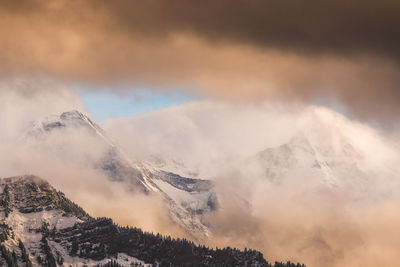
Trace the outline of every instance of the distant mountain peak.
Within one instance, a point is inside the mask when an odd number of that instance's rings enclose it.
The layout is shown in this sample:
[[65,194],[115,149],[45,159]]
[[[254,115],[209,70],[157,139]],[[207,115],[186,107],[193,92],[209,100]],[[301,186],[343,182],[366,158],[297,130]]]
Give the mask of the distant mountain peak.
[[[259,152],[256,156],[256,160],[264,171],[266,177],[271,180],[279,183],[288,178],[293,179],[311,177],[318,177],[322,184],[332,187],[336,187],[345,184],[361,185],[367,178],[366,172],[362,168],[363,152],[357,149],[353,142],[354,139],[344,134],[339,126],[348,127],[346,123],[342,125],[344,118],[329,113],[320,115],[318,111],[313,110],[305,114],[313,117],[303,123],[301,128],[294,134],[292,138],[285,143],[275,147],[270,147]],[[332,123],[326,124],[326,120],[333,120],[339,120],[338,124]]]

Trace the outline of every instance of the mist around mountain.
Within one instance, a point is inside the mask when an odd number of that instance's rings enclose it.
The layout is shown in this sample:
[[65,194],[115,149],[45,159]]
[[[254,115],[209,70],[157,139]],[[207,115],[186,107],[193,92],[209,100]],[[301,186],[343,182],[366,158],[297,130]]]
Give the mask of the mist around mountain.
[[[400,220],[392,216],[399,204],[399,184],[398,177],[400,162],[399,137],[381,128],[375,128],[327,108],[315,106],[285,105],[274,103],[247,105],[205,101],[183,105],[134,117],[123,117],[109,120],[104,127],[119,143],[123,144],[128,154],[150,158],[163,169],[182,174],[190,173],[215,181],[220,210],[207,217],[209,224],[213,226],[214,240],[217,244],[236,244],[243,247],[250,244],[261,249],[267,257],[279,258],[288,253],[293,257],[312,266],[374,266],[372,262],[389,262],[397,256],[389,250],[387,254],[382,254],[380,247],[393,247],[398,237],[380,234],[389,229],[396,231],[392,226]],[[139,143],[129,142],[128,132],[133,134],[133,140],[148,140]]]
[[[102,128],[123,153],[119,155],[131,160],[133,164],[144,163],[160,173],[173,173],[179,176],[161,178],[162,191],[174,196],[175,204],[191,198],[190,187],[181,183],[191,181],[211,181],[217,201],[217,207],[195,215],[210,233],[201,243],[211,247],[257,248],[270,261],[293,261],[316,267],[371,266],[377,262],[384,262],[388,266],[395,266],[399,236],[395,226],[400,220],[394,215],[400,202],[397,174],[400,166],[398,138],[381,129],[374,128],[326,108],[274,103],[255,105],[235,105],[226,103],[205,101],[182,105],[133,117],[115,118],[102,124]],[[7,127],[1,129],[1,171],[4,177],[32,173],[44,178],[95,217],[110,217],[120,225],[132,225],[147,231],[194,240],[171,215],[169,203],[162,195],[133,190],[136,184],[110,179],[112,172],[107,172],[101,167],[110,145],[101,138],[92,138],[91,130],[74,131],[70,126],[48,132],[41,137],[27,138],[26,134],[32,127],[31,121],[42,121],[49,114],[55,114],[47,122],[60,121],[60,114],[71,109],[55,105],[20,105],[18,109],[11,107],[0,115]],[[193,203],[208,203],[196,198],[186,208],[199,207]],[[171,194],[172,187],[187,192],[183,195]],[[380,253],[382,247],[388,248],[385,254]],[[188,177],[195,180],[176,179]],[[385,234],[390,229],[391,235]]]
[[[33,142],[37,153],[43,153],[48,145],[54,150],[62,150],[61,154],[54,151],[54,155],[60,155],[61,159],[67,157],[70,152],[80,154],[80,158],[84,157],[87,165],[91,168],[107,178],[109,182],[120,183],[126,190],[125,194],[142,194],[149,197],[156,196],[166,202],[165,208],[173,221],[177,223],[184,231],[194,239],[204,241],[210,234],[208,227],[202,220],[202,215],[217,208],[217,200],[214,190],[212,181],[183,177],[174,173],[165,171],[153,166],[146,162],[129,158],[124,152],[122,148],[118,147],[102,128],[81,112],[75,110],[64,112],[59,115],[54,115],[32,122],[25,135],[25,142]],[[97,152],[96,155],[78,147],[71,149],[80,137],[92,143]],[[76,160],[72,156],[70,160]]]

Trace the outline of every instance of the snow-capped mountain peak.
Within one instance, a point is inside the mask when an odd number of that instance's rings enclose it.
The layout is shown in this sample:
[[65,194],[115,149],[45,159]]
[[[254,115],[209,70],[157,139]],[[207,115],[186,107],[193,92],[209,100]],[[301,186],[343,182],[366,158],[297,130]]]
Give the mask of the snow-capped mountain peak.
[[[56,149],[57,153],[67,152],[74,147],[80,155],[85,155],[85,159],[92,164],[92,168],[104,175],[112,182],[124,183],[124,187],[132,193],[139,192],[159,195],[166,200],[172,219],[178,223],[192,236],[199,239],[203,239],[211,233],[208,228],[202,221],[202,215],[216,208],[216,198],[211,181],[183,177],[179,175],[159,169],[146,162],[140,162],[127,156],[120,147],[111,140],[102,128],[81,112],[75,110],[62,113],[58,116],[50,116],[40,121],[35,122],[28,132],[28,139],[36,141],[36,149],[42,150],[41,141],[48,141],[53,148],[59,146],[63,149]],[[94,145],[102,147],[100,155],[89,153],[85,149],[75,145],[76,140],[83,136],[87,139],[93,141]],[[59,138],[51,138],[53,133]]]
[[256,155],[255,159],[263,169],[265,177],[275,182],[280,183],[286,179],[296,179],[309,177],[318,179],[322,184],[331,187],[351,186],[353,188],[361,191],[365,189],[364,186],[372,176],[371,172],[366,168],[365,160],[367,156],[364,143],[360,143],[357,136],[351,134],[368,134],[372,131],[363,128],[340,115],[323,109],[311,109],[303,114],[299,120],[299,129],[293,134],[292,138],[285,143],[275,147],[270,147],[261,151]]

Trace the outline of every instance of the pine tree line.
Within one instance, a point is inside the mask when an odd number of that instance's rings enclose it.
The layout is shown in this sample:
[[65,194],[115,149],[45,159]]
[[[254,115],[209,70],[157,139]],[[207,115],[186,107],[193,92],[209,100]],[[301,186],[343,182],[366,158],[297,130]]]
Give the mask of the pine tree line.
[[62,240],[70,242],[70,252],[71,256],[77,256],[89,259],[98,260],[102,260],[108,257],[116,257],[120,252],[136,258],[144,262],[160,266],[236,266],[255,266],[278,267],[304,267],[304,265],[288,262],[284,263],[278,262],[271,264],[264,259],[262,253],[258,251],[250,249],[241,250],[229,247],[223,248],[210,248],[203,245],[197,245],[186,239],[174,238],[167,236],[145,232],[138,228],[134,227],[122,227],[113,223],[111,219],[105,218],[92,219],[69,228],[60,230],[57,234],[58,243]]

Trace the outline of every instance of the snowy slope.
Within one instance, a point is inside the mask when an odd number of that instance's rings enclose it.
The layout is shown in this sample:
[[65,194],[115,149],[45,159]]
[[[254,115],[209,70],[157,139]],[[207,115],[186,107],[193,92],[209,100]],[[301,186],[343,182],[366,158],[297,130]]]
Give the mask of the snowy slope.
[[320,177],[321,181],[331,186],[338,186],[342,181],[338,178],[344,175],[354,178],[367,179],[366,175],[361,169],[357,160],[360,156],[351,144],[343,142],[341,145],[342,151],[335,151],[328,147],[322,147],[312,143],[308,137],[301,133],[289,141],[288,143],[275,148],[269,148],[258,153],[258,159],[265,169],[265,176],[274,181],[278,182],[286,177],[294,177],[302,175],[310,175]]
[[[373,129],[369,127],[350,120],[341,115],[329,110],[318,108],[311,108],[298,117],[298,127],[288,141],[275,147],[266,148],[246,161],[256,163],[260,167],[265,178],[275,183],[282,183],[288,179],[311,178],[332,189],[337,188],[345,188],[353,190],[354,194],[362,192],[367,192],[378,183],[380,178],[384,177],[386,185],[394,181],[397,174],[395,160],[399,158],[393,143]],[[386,159],[384,155],[390,155]]]

